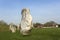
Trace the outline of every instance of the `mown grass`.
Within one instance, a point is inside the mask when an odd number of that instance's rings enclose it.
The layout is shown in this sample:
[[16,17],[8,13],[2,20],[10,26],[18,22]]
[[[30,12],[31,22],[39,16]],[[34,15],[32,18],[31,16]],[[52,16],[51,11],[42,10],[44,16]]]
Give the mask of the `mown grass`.
[[31,34],[28,36],[24,36],[19,33],[21,32],[12,33],[9,31],[1,31],[0,34],[0,40],[60,40],[60,28],[37,28],[39,29],[36,28],[34,29],[32,29]]

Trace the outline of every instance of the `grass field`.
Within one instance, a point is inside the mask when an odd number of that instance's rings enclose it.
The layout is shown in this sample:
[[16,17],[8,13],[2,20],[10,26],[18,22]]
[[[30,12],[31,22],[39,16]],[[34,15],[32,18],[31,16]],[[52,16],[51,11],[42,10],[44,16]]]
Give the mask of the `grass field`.
[[28,36],[24,36],[19,33],[20,32],[12,33],[9,31],[3,31],[5,32],[1,31],[0,34],[0,40],[60,40],[60,28],[37,28],[39,29],[35,28],[37,29],[32,29],[31,34]]

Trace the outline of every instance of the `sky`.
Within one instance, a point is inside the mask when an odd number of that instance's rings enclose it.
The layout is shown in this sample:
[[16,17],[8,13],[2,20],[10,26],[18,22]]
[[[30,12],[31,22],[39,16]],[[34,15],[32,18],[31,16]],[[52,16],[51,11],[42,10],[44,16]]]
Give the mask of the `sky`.
[[30,12],[33,18],[33,22],[45,23],[49,21],[54,21],[60,24],[60,0],[0,0],[0,20],[4,20],[5,22],[9,23],[13,22],[15,24],[19,24],[21,21],[21,10],[24,8],[29,8],[30,10]]

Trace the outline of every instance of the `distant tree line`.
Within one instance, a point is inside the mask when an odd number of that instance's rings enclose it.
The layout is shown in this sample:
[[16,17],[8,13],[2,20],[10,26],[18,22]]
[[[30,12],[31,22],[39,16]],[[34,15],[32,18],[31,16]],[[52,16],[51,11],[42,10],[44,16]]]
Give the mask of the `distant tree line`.
[[[57,24],[59,28],[60,26],[60,24],[57,23],[53,21],[50,21],[43,24],[39,23],[33,23],[33,26],[36,28],[48,27],[57,27]],[[5,22],[6,21],[0,20],[0,31],[6,29],[4,30],[8,30],[9,29],[9,25]],[[15,26],[16,26],[16,25],[15,24]]]
[[47,22],[43,24],[39,23],[35,23],[33,24],[35,28],[39,28],[46,27],[60,27],[60,24],[57,23],[53,21],[48,21],[50,22]]
[[7,26],[9,26],[5,21],[1,20],[0,21],[0,31],[6,31],[10,28]]

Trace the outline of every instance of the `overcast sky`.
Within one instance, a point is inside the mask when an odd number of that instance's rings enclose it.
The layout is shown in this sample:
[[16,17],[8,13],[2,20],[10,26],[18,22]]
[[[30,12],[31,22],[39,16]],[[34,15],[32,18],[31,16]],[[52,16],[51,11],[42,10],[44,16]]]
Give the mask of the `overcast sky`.
[[44,23],[48,21],[54,21],[58,23],[60,23],[60,0],[0,0],[0,20],[4,20],[5,22],[10,23],[12,22],[16,24],[19,24],[21,19],[21,10],[24,8],[30,8],[30,11],[33,18],[33,22],[37,22]]

